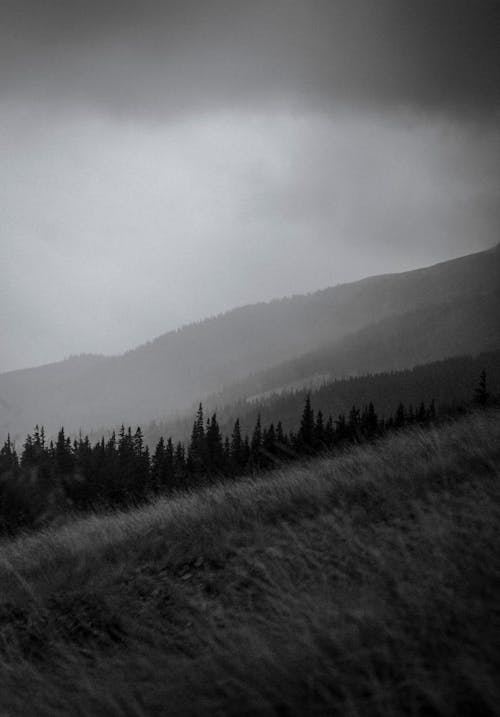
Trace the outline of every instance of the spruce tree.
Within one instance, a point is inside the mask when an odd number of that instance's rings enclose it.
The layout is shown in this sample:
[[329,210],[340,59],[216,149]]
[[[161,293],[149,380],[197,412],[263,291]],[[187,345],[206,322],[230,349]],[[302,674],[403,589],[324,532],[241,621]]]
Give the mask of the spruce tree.
[[18,459],[13,442],[11,440],[9,433],[3,446],[0,450],[0,477],[3,473],[10,472],[17,472],[18,466]]
[[252,436],[250,446],[250,454],[251,464],[252,468],[259,468],[261,464],[262,433],[261,420],[260,412],[257,417],[256,424]]
[[276,442],[279,447],[283,449],[284,447],[288,446],[289,441],[283,429],[282,422],[278,421],[276,428]]
[[481,372],[478,385],[474,390],[474,394],[475,402],[480,405],[483,406],[487,404],[489,397],[487,390],[486,373],[484,369]]
[[222,473],[224,461],[224,453],[222,437],[215,412],[208,424],[206,434],[206,442],[207,464],[209,472],[215,475]]
[[241,433],[241,430],[239,418],[237,418],[231,435],[231,442],[230,449],[232,470],[236,473],[240,472],[244,467],[243,444]]
[[165,465],[165,445],[164,438],[161,436],[157,444],[152,457],[151,472],[151,486],[154,493],[158,494],[162,489],[164,465]]
[[311,397],[309,392],[306,397],[305,403],[300,423],[300,425],[297,437],[297,449],[309,451],[314,447],[314,432],[315,428],[314,417],[314,412],[311,406]]
[[207,466],[206,443],[203,408],[200,402],[196,417],[193,426],[188,452],[188,461],[187,466],[190,473],[199,474],[205,470]]
[[324,421],[322,411],[318,409],[314,430],[314,447],[318,450],[324,450],[326,446]]
[[324,433],[325,437],[325,441],[326,447],[330,449],[334,446],[335,440],[335,432],[333,424],[333,420],[331,414],[328,417],[325,427],[325,431]]
[[404,426],[406,422],[406,415],[404,405],[400,401],[397,408],[394,420],[394,425],[396,428],[400,428]]

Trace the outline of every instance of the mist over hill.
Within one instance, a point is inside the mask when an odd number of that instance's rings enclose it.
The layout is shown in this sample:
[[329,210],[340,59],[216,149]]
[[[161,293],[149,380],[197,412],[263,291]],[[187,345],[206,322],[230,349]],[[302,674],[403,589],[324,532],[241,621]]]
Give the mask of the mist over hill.
[[[379,418],[386,419],[395,413],[399,402],[416,411],[422,401],[427,406],[434,402],[438,412],[469,404],[473,397],[482,371],[486,372],[488,393],[493,396],[500,396],[500,349],[473,355],[460,355],[400,370],[389,370],[341,379],[330,379],[324,375],[317,374],[279,389],[269,391],[249,398],[241,397],[230,402],[231,391],[208,397],[203,405],[207,416],[215,412],[223,435],[230,435],[238,418],[242,432],[251,435],[259,416],[263,425],[281,422],[283,430],[296,432],[299,428],[300,418],[306,398],[309,393],[314,411],[321,411],[325,420],[330,414],[336,420],[340,414],[348,415],[353,405],[362,408],[372,402]],[[142,426],[145,440],[153,451],[161,436],[170,436],[175,440],[190,441],[197,406],[193,406],[191,414],[163,421],[153,421]],[[101,434],[97,431],[90,437],[95,441],[100,440]]]
[[[414,271],[373,277],[303,295],[242,307],[168,333],[119,357],[84,356],[41,367],[0,374],[0,432],[20,436],[36,423],[43,423],[49,433],[64,424],[67,430],[89,429],[121,423],[135,424],[189,410],[194,402],[245,380],[239,394],[272,388],[323,366],[334,377],[398,368],[465,353],[475,353],[500,347],[500,247]],[[257,381],[248,375],[261,373]]]

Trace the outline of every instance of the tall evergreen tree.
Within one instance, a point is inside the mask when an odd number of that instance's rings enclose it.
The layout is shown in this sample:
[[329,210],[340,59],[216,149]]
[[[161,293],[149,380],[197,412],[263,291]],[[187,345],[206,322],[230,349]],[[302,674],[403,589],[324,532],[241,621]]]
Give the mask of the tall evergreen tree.
[[74,467],[74,458],[72,449],[70,439],[66,439],[64,432],[64,428],[61,428],[58,434],[55,449],[55,461],[57,474],[61,476],[73,473]]
[[206,443],[203,408],[200,402],[196,417],[193,426],[188,452],[188,471],[194,474],[199,474],[206,470],[207,466]]
[[219,475],[223,472],[224,466],[224,456],[223,441],[222,437],[215,413],[214,413],[208,423],[206,434],[206,444],[207,464],[209,472],[214,475]]
[[394,419],[394,426],[397,428],[401,428],[405,425],[406,421],[406,413],[403,405],[401,401],[398,405]]
[[314,447],[315,431],[314,411],[311,406],[311,396],[309,391],[306,397],[305,403],[301,418],[299,430],[297,436],[297,448],[299,451],[304,450],[310,450]]
[[18,457],[13,443],[11,440],[9,433],[6,440],[0,451],[0,476],[4,473],[8,472],[13,473],[17,472],[18,466]]
[[481,372],[478,385],[474,391],[474,398],[477,403],[482,406],[486,405],[489,399],[489,394],[487,390],[486,371],[483,369]]
[[316,417],[315,425],[314,430],[314,445],[317,450],[324,450],[326,446],[325,435],[325,429],[323,415],[322,411],[318,410]]
[[261,416],[259,412],[256,422],[254,430],[252,436],[250,448],[253,456],[258,456],[262,446],[262,435]]
[[330,449],[334,446],[335,440],[335,432],[333,424],[333,420],[331,414],[328,417],[325,427],[324,436],[325,434],[325,443],[328,449]]
[[233,472],[237,474],[244,468],[243,443],[239,418],[237,418],[231,435],[231,444],[230,448],[231,456],[231,463]]

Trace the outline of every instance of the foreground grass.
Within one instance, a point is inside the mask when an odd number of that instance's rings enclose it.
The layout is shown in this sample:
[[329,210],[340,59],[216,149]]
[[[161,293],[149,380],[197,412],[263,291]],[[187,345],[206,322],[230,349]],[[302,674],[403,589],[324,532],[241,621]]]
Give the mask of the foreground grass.
[[489,715],[498,714],[500,657],[500,420],[498,412],[477,414],[432,430],[407,432],[337,458],[327,458],[232,485],[223,485],[123,514],[95,516],[0,545],[0,715],[278,715]]

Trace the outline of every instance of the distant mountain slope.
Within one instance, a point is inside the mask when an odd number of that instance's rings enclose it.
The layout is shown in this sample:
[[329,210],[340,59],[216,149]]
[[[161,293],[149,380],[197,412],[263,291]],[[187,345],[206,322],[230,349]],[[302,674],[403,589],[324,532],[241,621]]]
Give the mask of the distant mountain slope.
[[298,384],[314,385],[317,376],[339,378],[389,370],[397,370],[449,357],[470,354],[500,348],[500,285],[488,291],[467,295],[436,305],[427,306],[414,311],[387,318],[346,336],[339,341],[326,342],[321,348],[249,376],[244,380],[226,388],[218,397],[218,403],[225,404],[244,397],[260,395]]
[[[420,345],[421,355],[415,356],[412,348],[403,349],[396,365],[400,367],[453,354],[470,351],[470,343],[464,348],[463,334],[474,344],[476,351],[492,348],[500,332],[499,308],[490,298],[500,284],[500,249],[497,245],[494,249],[406,273],[374,277],[305,295],[243,307],[163,335],[151,342],[121,356],[91,361],[75,370],[67,362],[0,375],[0,431],[21,435],[36,422],[43,422],[51,432],[62,424],[69,429],[114,425],[118,422],[139,423],[189,408],[192,402],[255,373],[297,357],[333,346],[342,353],[344,366],[335,368],[336,376],[350,373],[352,357],[364,352],[364,364],[353,371],[362,372],[385,369],[384,332],[407,331],[410,346],[415,345],[414,327],[405,330],[406,319],[397,319],[413,312],[432,328],[434,348]],[[362,329],[372,336],[370,352],[366,348],[367,337],[355,337]],[[422,343],[427,330],[424,325],[418,334]],[[446,346],[441,339],[443,330],[447,332]],[[482,311],[488,312],[488,318],[482,321]],[[406,339],[398,343],[403,348]]]
[[[251,435],[259,413],[264,426],[281,421],[286,432],[298,430],[300,418],[307,393],[310,392],[313,409],[322,411],[325,418],[330,414],[336,419],[340,413],[348,414],[352,406],[363,407],[372,401],[380,418],[394,414],[400,401],[407,407],[411,404],[416,410],[422,401],[428,406],[433,399],[438,409],[471,402],[482,370],[486,371],[488,392],[493,396],[500,396],[500,349],[473,356],[464,355],[415,366],[411,369],[393,370],[342,379],[330,380],[323,378],[322,383],[311,384],[304,380],[304,386],[280,393],[271,393],[260,399],[248,401],[242,398],[231,403],[221,403],[220,396],[209,397],[204,406],[206,415],[216,411],[219,424],[223,435],[231,435],[236,417],[240,419],[242,431]],[[187,417],[158,422],[152,422],[143,426],[146,441],[153,449],[161,436],[171,436],[176,440],[188,440],[191,434],[195,411],[194,405],[191,414]],[[102,436],[97,433],[92,438],[97,441]]]

